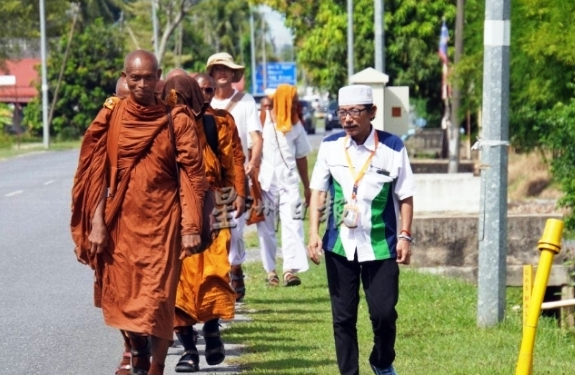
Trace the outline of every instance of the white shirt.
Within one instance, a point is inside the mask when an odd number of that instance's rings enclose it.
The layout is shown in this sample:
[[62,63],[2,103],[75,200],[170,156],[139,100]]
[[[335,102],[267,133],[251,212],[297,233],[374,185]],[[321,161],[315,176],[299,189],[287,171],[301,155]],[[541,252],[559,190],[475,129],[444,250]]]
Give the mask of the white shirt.
[[[262,126],[258,114],[255,101],[253,97],[249,94],[245,93],[239,102],[237,102],[230,112],[234,119],[237,127],[239,136],[241,141],[244,154],[246,157],[246,163],[250,161],[247,159],[248,153],[248,149],[251,145],[251,138],[248,137],[248,134],[255,131],[262,132]],[[232,99],[238,92],[238,90],[234,90],[234,94],[230,98],[222,100],[217,99],[214,97],[211,102],[211,107],[218,109],[225,109]]]
[[[413,196],[415,192],[415,185],[406,150],[400,138],[387,132],[377,130],[378,138],[377,148],[375,141],[375,128],[370,134],[363,145],[358,145],[342,131],[325,138],[320,146],[309,188],[322,191],[330,191],[331,199],[326,210],[328,223],[323,240],[323,248],[345,257],[349,260],[353,260],[357,249],[358,262],[396,258],[397,235],[400,229],[399,210],[399,201]],[[346,202],[358,208],[359,219],[358,226],[353,229],[341,224],[341,218]],[[358,175],[372,151],[376,150],[363,177],[359,182],[355,202],[351,202],[352,192],[355,181],[351,173],[346,156],[346,149],[349,154],[353,168]]]
[[271,120],[271,114],[267,110],[265,125],[263,129],[263,146],[262,159],[259,176],[260,185],[263,190],[269,190],[271,183],[274,179],[283,184],[299,184],[299,175],[297,169],[296,159],[307,156],[311,150],[310,144],[303,126],[299,121],[294,125],[290,131],[285,134],[276,130],[275,125]]

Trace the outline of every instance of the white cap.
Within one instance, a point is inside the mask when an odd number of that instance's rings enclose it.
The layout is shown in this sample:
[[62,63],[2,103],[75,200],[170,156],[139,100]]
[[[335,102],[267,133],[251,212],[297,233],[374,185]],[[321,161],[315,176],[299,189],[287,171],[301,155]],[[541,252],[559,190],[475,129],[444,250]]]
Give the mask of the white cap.
[[338,94],[338,105],[340,106],[344,105],[367,104],[373,104],[373,98],[372,87],[365,85],[351,85],[340,88]]

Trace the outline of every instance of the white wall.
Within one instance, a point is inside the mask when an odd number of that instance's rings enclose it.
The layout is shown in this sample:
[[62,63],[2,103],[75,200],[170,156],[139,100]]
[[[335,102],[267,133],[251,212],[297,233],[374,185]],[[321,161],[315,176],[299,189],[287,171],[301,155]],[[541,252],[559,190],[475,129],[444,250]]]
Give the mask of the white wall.
[[458,173],[456,174],[414,174],[415,179],[417,186],[417,190],[414,199],[414,210],[416,214],[438,212],[465,213],[478,213],[480,205],[480,189],[481,181],[480,177],[476,177],[471,173]]

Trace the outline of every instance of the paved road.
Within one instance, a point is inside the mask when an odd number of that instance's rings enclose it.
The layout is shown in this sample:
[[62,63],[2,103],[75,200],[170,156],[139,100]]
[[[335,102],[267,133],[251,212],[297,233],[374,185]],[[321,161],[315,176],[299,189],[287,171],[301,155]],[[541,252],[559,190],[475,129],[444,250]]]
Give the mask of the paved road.
[[[90,269],[76,262],[69,230],[71,185],[78,158],[78,150],[55,152],[43,152],[0,161],[0,375],[32,374],[51,375],[92,375],[113,374],[122,352],[121,339],[118,332],[105,326],[100,311],[92,306],[92,274]],[[181,347],[176,346],[170,350],[166,375],[171,375]],[[224,364],[218,367],[206,368],[206,373],[233,373],[234,369]],[[316,147],[321,141],[323,134],[310,136],[311,143]],[[237,354],[237,348],[228,348],[231,359]]]

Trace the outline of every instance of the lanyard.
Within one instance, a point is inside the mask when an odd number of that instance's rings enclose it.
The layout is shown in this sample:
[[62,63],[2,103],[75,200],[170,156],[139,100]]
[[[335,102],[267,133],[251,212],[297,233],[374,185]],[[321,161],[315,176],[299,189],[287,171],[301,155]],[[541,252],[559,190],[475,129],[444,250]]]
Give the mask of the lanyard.
[[352,163],[347,147],[345,145],[349,136],[346,136],[346,142],[344,143],[345,153],[350,172],[354,181],[351,200],[355,200],[357,195],[358,185],[360,181],[363,177],[369,166],[372,159],[376,152],[379,141],[377,131],[374,131],[374,142],[375,144],[374,149],[371,153],[358,174],[356,174],[355,169]]

